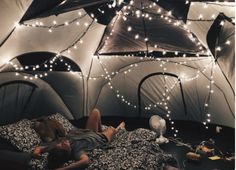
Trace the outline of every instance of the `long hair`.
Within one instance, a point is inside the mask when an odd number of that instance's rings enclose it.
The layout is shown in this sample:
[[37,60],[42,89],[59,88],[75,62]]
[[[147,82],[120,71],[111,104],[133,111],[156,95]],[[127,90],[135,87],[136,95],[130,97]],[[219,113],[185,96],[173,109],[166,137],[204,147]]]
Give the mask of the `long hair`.
[[70,159],[71,151],[59,148],[56,147],[56,143],[53,148],[51,145],[51,147],[48,151],[49,155],[48,156],[48,167],[49,169],[53,169],[61,167],[64,163]]

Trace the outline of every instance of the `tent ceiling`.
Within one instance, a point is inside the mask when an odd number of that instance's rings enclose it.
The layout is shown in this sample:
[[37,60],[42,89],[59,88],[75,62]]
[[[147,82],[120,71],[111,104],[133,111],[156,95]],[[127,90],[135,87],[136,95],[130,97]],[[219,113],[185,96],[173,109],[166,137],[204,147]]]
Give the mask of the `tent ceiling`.
[[157,5],[149,6],[151,1],[136,0],[133,4],[128,7],[122,8],[118,15],[114,17],[113,21],[109,24],[102,41],[100,45],[98,53],[102,54],[111,53],[124,53],[140,51],[148,51],[146,52],[155,51],[176,51],[188,53],[204,53],[204,47],[201,46],[201,44],[197,44],[199,40],[195,39],[193,34],[188,32],[188,30],[184,28],[184,23],[173,16],[169,11],[165,11],[161,6]]
[[[234,17],[234,3],[202,2],[193,1],[189,4],[184,4],[184,7],[176,4],[191,1],[164,0],[155,1],[145,0],[126,1],[119,8],[110,9],[114,11],[122,7],[120,11],[116,16],[104,14],[100,9],[106,9],[114,1],[109,1],[104,8],[95,9],[104,18],[104,23],[110,23],[106,26],[96,22],[96,14],[92,15],[92,12],[96,6],[90,7],[95,3],[102,8],[103,1],[93,1],[88,2],[80,0],[57,1],[43,4],[44,0],[38,9],[36,4],[40,1],[23,0],[19,1],[9,1],[5,0],[0,3],[1,14],[0,18],[7,22],[1,27],[0,65],[12,66],[15,72],[10,74],[2,72],[6,81],[8,75],[19,74],[23,80],[25,75],[20,74],[14,65],[21,66],[20,61],[16,60],[12,63],[5,63],[15,57],[31,53],[45,52],[65,56],[72,60],[81,68],[81,72],[73,74],[66,72],[44,72],[42,79],[59,92],[64,100],[68,102],[71,109],[77,118],[88,113],[95,106],[100,107],[102,111],[105,111],[105,115],[138,116],[138,86],[144,77],[154,74],[158,74],[162,77],[153,77],[146,82],[142,92],[142,111],[147,115],[158,114],[144,108],[162,99],[165,85],[169,88],[178,80],[182,81],[188,114],[180,106],[182,99],[178,88],[172,90],[169,106],[173,114],[173,118],[187,120],[205,121],[209,119],[209,113],[213,123],[234,127],[234,93],[230,87],[219,65],[215,64],[212,55],[197,57],[196,53],[207,50],[206,35],[215,18],[219,12],[224,12],[229,18]],[[175,74],[178,78],[167,80],[160,73]],[[30,81],[34,81],[33,75],[38,73],[29,72],[26,78]],[[225,35],[228,25],[227,23],[220,35]],[[15,27],[15,22],[23,21],[20,26]],[[144,17],[135,17],[140,13],[145,13]],[[152,54],[157,56],[142,57],[143,55]],[[8,9],[15,9],[16,12],[9,13]],[[119,52],[120,56],[111,55]],[[79,8],[87,6],[86,10]],[[39,56],[32,55],[32,59]],[[48,60],[54,56],[47,56]],[[142,50],[142,54],[136,56]],[[123,55],[131,52],[131,55]],[[162,58],[158,56],[163,53]],[[80,103],[76,104],[79,99]]]
[[44,0],[34,0],[32,4],[31,4],[29,8],[26,12],[21,21],[23,22],[24,21],[32,19],[47,17],[53,15],[58,15],[67,12],[79,9],[86,7],[104,3],[108,1],[109,0],[91,0],[88,2],[87,0],[87,2],[83,0],[56,0],[52,1]]
[[24,14],[27,9],[31,3],[33,1],[31,0],[20,0],[22,1],[16,0],[10,0],[12,1],[6,0],[1,0],[0,11],[0,19],[1,23],[0,28],[1,26],[0,41],[0,48],[4,42],[14,29],[16,25]]

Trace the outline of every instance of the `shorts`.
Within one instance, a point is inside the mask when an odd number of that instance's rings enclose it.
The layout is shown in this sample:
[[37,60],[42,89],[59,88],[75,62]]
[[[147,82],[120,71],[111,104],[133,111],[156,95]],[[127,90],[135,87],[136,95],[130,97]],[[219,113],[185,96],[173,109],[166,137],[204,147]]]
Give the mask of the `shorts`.
[[101,133],[97,133],[101,138],[102,142],[104,143],[108,143],[109,142],[107,137],[103,134]]

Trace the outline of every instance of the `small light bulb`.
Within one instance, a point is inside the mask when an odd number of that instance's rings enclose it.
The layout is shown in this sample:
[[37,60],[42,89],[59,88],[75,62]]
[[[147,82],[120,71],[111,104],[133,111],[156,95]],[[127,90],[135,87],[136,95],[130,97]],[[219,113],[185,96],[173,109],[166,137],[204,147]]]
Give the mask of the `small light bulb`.
[[127,30],[130,31],[132,30],[132,27],[130,26],[128,26]]

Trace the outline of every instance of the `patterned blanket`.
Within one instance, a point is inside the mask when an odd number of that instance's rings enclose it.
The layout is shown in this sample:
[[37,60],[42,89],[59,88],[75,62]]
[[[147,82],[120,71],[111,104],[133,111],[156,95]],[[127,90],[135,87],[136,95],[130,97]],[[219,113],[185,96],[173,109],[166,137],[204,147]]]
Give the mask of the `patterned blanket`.
[[108,148],[99,148],[95,149],[89,153],[89,158],[90,156],[91,163],[86,170],[104,169],[113,170],[136,170],[140,169],[153,170],[161,170],[167,164],[176,165],[177,163],[175,159],[169,154],[165,154],[160,148],[158,144],[155,141],[156,137],[156,133],[147,129],[140,128],[133,131],[128,131],[124,129],[120,130]]
[[[164,166],[167,165],[177,166],[177,161],[172,155],[164,153],[159,146],[155,141],[156,137],[156,133],[152,131],[147,129],[140,128],[132,131],[128,131],[124,129],[119,130],[115,137],[109,146],[105,148],[97,148],[93,150],[88,153],[90,159],[90,163],[86,170],[163,170]],[[46,159],[42,160],[38,160],[30,165],[35,168],[31,169],[45,169],[46,162],[47,162]],[[65,166],[73,162],[74,161],[70,161],[65,164]],[[106,126],[103,127],[106,128]]]

